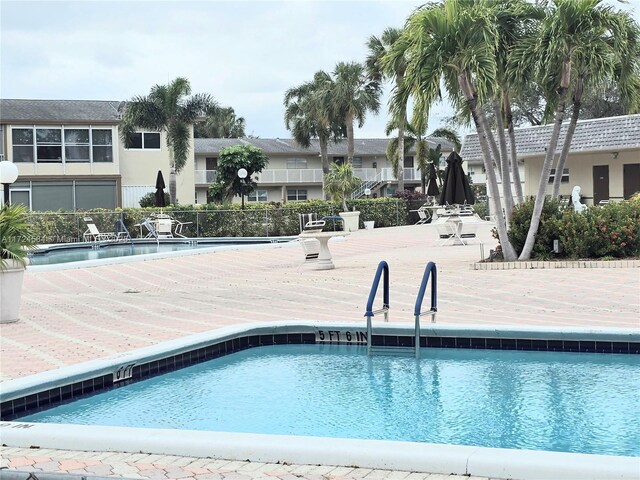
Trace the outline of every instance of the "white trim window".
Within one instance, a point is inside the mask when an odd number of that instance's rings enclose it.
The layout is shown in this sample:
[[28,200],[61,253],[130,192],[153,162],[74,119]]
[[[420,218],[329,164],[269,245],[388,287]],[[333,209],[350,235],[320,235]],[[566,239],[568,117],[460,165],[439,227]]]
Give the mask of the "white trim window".
[[132,134],[130,139],[131,143],[127,150],[160,150],[160,132],[136,132]]
[[353,158],[353,162],[352,167],[355,169],[361,169],[363,164],[362,159],[362,157],[358,157],[354,156]]
[[11,131],[13,162],[18,163],[48,163],[113,162],[112,128],[97,128],[72,126],[48,127],[12,127]]
[[248,202],[255,202],[266,203],[268,200],[267,190],[254,190],[248,194],[247,197]]
[[292,159],[287,159],[287,169],[307,169],[307,159],[301,158],[290,158]]
[[294,189],[291,188],[287,189],[287,201],[304,201],[308,199],[308,193],[307,189]]
[[[569,169],[564,167],[560,183],[569,183]],[[550,184],[554,183],[555,177],[556,169],[551,169],[551,171],[548,183]]]
[[90,146],[89,129],[83,128],[64,128],[65,154],[65,162],[90,162]]
[[62,163],[62,137],[60,128],[36,128],[36,148],[37,156],[36,156],[38,163]]
[[92,141],[92,155],[93,162],[105,163],[113,162],[112,129],[91,129]]
[[30,128],[12,128],[13,161],[16,163],[34,163],[34,132],[32,127]]

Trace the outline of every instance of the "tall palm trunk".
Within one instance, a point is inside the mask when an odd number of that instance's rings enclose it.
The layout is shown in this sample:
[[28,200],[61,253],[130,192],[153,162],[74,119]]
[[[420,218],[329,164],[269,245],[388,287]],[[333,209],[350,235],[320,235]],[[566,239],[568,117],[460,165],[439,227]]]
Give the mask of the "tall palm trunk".
[[169,146],[170,164],[169,183],[169,187],[170,203],[175,206],[177,202],[177,175],[175,165],[174,155],[173,150],[171,146]]
[[[406,106],[400,114],[400,117],[398,123],[398,166],[396,174],[398,181],[398,191],[401,192],[405,190],[404,181],[404,169],[405,143],[404,139],[405,135],[405,118]],[[400,91],[404,80],[404,71],[399,69],[396,79],[396,86]]]
[[546,154],[541,174],[530,225],[523,248],[519,258],[521,260],[528,260],[531,255],[539,225],[546,194],[546,189],[559,137],[565,110],[565,100],[570,83],[571,61],[567,58],[563,63],[560,87],[558,91],[558,106],[555,113],[555,118],[554,127]]
[[507,91],[503,91],[503,103],[507,124],[507,128],[510,141],[510,147],[511,153],[510,160],[517,201],[519,203],[523,203],[524,199],[521,182],[517,158],[515,134],[513,122],[513,115],[511,107],[509,95]]
[[325,199],[329,199],[328,193],[324,189],[324,180],[326,176],[330,171],[330,168],[328,158],[328,140],[323,135],[319,139],[320,153],[322,166],[323,176],[323,192]]
[[501,107],[497,97],[493,102],[494,112],[496,117],[496,121],[500,150],[500,158],[502,177],[502,182],[505,212],[505,220],[507,229],[509,228],[509,224],[512,216],[513,208],[513,195],[511,187],[511,180],[509,168],[509,164],[505,133]]
[[404,183],[404,167],[405,133],[405,123],[403,118],[399,123],[398,128],[398,166],[397,171],[398,187],[398,191],[401,192],[405,190]]
[[462,72],[458,74],[458,81],[473,117],[479,139],[486,171],[490,191],[495,194],[491,196],[496,223],[496,227],[503,252],[504,259],[511,262],[517,258],[515,251],[508,238],[507,230],[504,218],[502,214],[502,207],[500,199],[496,176],[490,151],[488,136],[491,133],[486,118],[481,110],[477,108],[477,97],[468,76],[467,72]]
[[353,164],[354,148],[354,121],[353,116],[350,112],[346,117],[346,122],[347,144],[347,162],[351,165]]
[[559,194],[560,185],[564,168],[574,133],[576,128],[581,106],[581,100],[583,92],[583,77],[578,77],[577,79],[573,97],[573,109],[571,119],[566,134],[562,151],[556,166],[552,194],[552,198],[557,198]]

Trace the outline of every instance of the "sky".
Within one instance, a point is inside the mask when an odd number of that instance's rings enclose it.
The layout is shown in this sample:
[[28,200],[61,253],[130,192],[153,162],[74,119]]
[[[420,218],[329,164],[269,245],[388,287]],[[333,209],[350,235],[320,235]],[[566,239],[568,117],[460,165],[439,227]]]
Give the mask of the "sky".
[[[0,98],[32,99],[127,100],[136,95],[146,95],[153,85],[166,83],[179,76],[189,79],[194,93],[210,93],[222,106],[230,106],[246,120],[246,133],[263,138],[290,138],[283,121],[283,97],[286,90],[311,79],[317,70],[332,71],[339,61],[364,61],[367,54],[366,42],[371,35],[380,36],[387,27],[402,27],[407,17],[425,0],[359,1],[354,0],[226,1],[163,1],[159,0],[115,1],[92,0],[58,1],[0,0]],[[384,138],[390,85],[386,85],[380,115],[368,114],[364,128],[356,130],[356,138]],[[442,104],[433,109],[429,122],[429,131],[444,126],[444,118],[452,114],[447,104]],[[640,0],[629,0],[626,5],[615,3],[619,7],[634,11],[640,21]]]

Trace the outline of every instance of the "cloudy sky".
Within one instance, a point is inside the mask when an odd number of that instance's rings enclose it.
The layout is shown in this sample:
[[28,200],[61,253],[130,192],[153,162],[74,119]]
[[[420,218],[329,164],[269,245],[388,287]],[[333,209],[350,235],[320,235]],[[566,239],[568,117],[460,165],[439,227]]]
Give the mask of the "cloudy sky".
[[[246,1],[158,1],[58,1],[0,0],[0,98],[126,100],[135,95],[148,93],[151,86],[164,83],[180,75],[191,80],[193,91],[211,93],[220,104],[233,107],[238,115],[245,117],[248,133],[264,138],[291,137],[284,126],[282,100],[286,89],[311,79],[315,71],[322,69],[330,71],[338,61],[363,61],[366,55],[366,42],[370,35],[380,35],[388,26],[401,27],[408,16],[424,0],[360,1]],[[381,115],[368,117],[366,125],[356,135],[363,137],[383,137],[386,120],[386,95]],[[441,126],[443,117],[450,113],[444,104],[433,112],[429,125],[430,130]],[[640,0],[632,0],[625,8],[635,9],[638,17]]]

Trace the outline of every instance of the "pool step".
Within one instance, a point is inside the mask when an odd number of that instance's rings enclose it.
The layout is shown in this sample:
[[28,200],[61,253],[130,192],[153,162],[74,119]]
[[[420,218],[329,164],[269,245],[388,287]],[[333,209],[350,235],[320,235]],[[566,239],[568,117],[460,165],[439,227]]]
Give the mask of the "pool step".
[[399,356],[415,356],[416,352],[414,347],[404,347],[382,346],[372,346],[370,352],[371,355],[376,355]]

